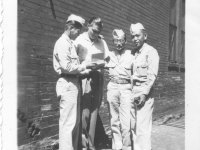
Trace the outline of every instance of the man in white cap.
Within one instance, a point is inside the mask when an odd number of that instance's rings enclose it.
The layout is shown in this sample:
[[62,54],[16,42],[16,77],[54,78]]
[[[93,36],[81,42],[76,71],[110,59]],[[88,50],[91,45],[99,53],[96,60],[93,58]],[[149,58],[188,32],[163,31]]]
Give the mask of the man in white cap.
[[131,24],[130,31],[131,37],[135,47],[133,63],[133,74],[131,78],[133,87],[132,92],[131,103],[132,101],[131,116],[131,128],[134,146],[136,150],[151,150],[151,142],[152,120],[152,116],[154,100],[153,93],[153,85],[155,82],[158,73],[159,63],[159,56],[157,50],[151,46],[146,43],[147,38],[147,34],[144,27],[141,23],[137,23],[135,24]]
[[116,29],[112,31],[113,39],[113,44],[115,45],[115,49],[111,52],[107,60],[108,60],[105,66],[107,69],[108,67],[110,81],[109,82],[107,86],[107,100],[109,104],[111,129],[112,135],[112,149],[117,150],[131,150],[130,124],[130,112],[131,100],[130,102],[131,94],[131,83],[130,81],[133,55],[131,54],[131,50],[124,49],[127,42],[125,33],[120,29]]
[[[81,100],[82,122],[82,140],[81,144],[82,150],[95,150],[94,141],[96,125],[96,123],[98,112],[102,100],[103,90],[103,69],[93,67],[92,70],[88,76],[82,77],[82,92],[83,94]],[[106,43],[102,36],[100,36],[100,34],[103,28],[103,24],[101,18],[97,17],[93,17],[89,20],[88,25],[88,31],[81,34],[80,35],[75,41],[75,43],[77,47],[77,52],[81,62],[81,64],[89,64],[93,61],[93,56],[96,55],[100,54],[100,59],[105,60],[103,59],[107,57],[109,51]]]
[[79,84],[79,80],[78,78],[79,74],[86,74],[91,70],[85,69],[88,67],[84,64],[80,64],[80,62],[74,45],[72,41],[78,36],[85,21],[84,19],[79,16],[73,15],[69,16],[65,26],[65,30],[61,37],[57,40],[54,47],[53,58],[53,63],[54,69],[58,74],[60,76],[57,82],[56,86],[56,90],[60,103],[60,107],[59,130],[59,150],[77,150],[78,140],[79,129],[80,115],[77,115],[80,111],[79,89],[80,90]]

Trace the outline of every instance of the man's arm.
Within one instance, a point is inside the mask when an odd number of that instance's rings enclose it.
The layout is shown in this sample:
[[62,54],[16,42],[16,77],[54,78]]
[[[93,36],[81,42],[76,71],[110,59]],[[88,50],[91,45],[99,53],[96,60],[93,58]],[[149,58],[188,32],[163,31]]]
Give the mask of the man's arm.
[[105,60],[108,56],[109,58],[110,52],[106,42],[103,40],[101,41],[103,41],[104,49],[104,58]]
[[104,49],[104,59],[105,65],[103,67],[104,69],[108,69],[108,63],[110,62],[110,58],[111,52],[108,47],[107,43],[103,40],[101,41],[103,41]]
[[146,87],[144,91],[143,90],[143,94],[148,95],[156,79],[158,73],[159,63],[159,57],[157,52],[154,48],[154,50],[149,51],[148,58],[148,62],[149,66],[148,67],[147,78]]
[[77,61],[78,57],[77,58],[75,57],[71,57],[71,53],[70,51],[72,50],[69,44],[70,43],[56,43],[56,46],[55,46],[57,53],[54,54],[54,56],[59,63],[63,73],[67,73],[74,74],[84,71],[86,69],[86,65],[82,64],[81,65],[77,63],[76,63],[72,61]]
[[140,97],[138,105],[142,104],[146,101],[146,97],[149,93],[156,79],[158,73],[159,63],[159,58],[158,54],[156,50],[151,50],[148,55],[148,62],[149,66],[148,67],[147,77],[146,86],[143,92],[142,91],[142,95],[140,95]]

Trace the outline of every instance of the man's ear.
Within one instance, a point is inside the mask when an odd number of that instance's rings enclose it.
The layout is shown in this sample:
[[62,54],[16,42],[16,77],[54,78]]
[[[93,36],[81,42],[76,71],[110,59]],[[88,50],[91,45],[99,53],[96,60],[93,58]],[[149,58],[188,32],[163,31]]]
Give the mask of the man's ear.
[[74,26],[70,25],[69,30],[70,28],[70,30],[74,28]]
[[125,44],[127,44],[127,40],[125,40]]
[[147,35],[148,37],[147,33],[145,33],[144,38],[144,40],[147,40]]

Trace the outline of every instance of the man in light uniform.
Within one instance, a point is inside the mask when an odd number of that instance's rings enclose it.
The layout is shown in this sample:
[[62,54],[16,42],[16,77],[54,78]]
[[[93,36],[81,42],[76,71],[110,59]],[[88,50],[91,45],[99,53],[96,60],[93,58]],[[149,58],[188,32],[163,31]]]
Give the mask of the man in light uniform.
[[[82,149],[85,150],[95,150],[94,143],[95,130],[96,126],[97,114],[101,103],[103,92],[103,69],[101,69],[93,67],[93,71],[88,75],[84,77],[82,77],[82,88],[83,94],[81,99],[82,117]],[[106,43],[100,34],[101,30],[102,32],[103,24],[101,18],[95,17],[94,17],[89,20],[88,25],[88,31],[83,33],[75,40],[75,44],[77,48],[77,52],[81,62],[81,64],[90,64],[92,60],[92,55],[95,54],[102,54],[104,58],[102,58],[102,59],[106,58],[109,51]]]
[[59,130],[59,150],[77,150],[78,140],[80,116],[76,114],[80,113],[79,98],[79,83],[78,74],[84,74],[90,72],[86,68],[86,64],[80,64],[76,51],[75,47],[72,41],[78,36],[83,25],[85,20],[79,16],[73,15],[73,14],[69,16],[65,26],[65,30],[61,37],[57,40],[54,47],[53,58],[53,62],[54,70],[61,76],[58,80],[56,85],[56,89],[57,95],[60,101],[60,107]]
[[131,74],[131,64],[133,59],[133,55],[131,54],[131,50],[124,49],[127,42],[125,33],[120,29],[115,29],[112,34],[113,36],[113,42],[115,46],[115,50],[111,52],[109,56],[108,61],[105,66],[105,67],[109,69],[109,76],[110,80],[107,86],[107,98],[109,105],[110,114],[111,120],[112,144],[112,148],[115,150],[131,150],[130,126],[130,107],[131,103],[130,99],[131,93],[131,84],[130,80]]
[[154,100],[153,93],[153,85],[155,82],[158,73],[159,63],[159,58],[157,50],[151,46],[146,43],[147,38],[147,34],[144,27],[141,23],[137,23],[135,24],[131,24],[130,31],[131,36],[132,40],[135,45],[135,50],[133,64],[133,74],[131,78],[133,86],[132,93],[133,93],[132,97],[131,120],[131,130],[135,141],[133,141],[135,148],[135,150],[151,150],[151,142],[152,120],[152,116]]

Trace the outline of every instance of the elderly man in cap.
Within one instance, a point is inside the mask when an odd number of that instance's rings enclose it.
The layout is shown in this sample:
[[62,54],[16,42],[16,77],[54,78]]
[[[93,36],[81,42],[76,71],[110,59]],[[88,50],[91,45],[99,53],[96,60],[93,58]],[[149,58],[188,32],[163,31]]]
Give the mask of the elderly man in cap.
[[84,64],[80,64],[78,56],[76,52],[75,46],[72,41],[78,36],[83,25],[85,20],[79,16],[73,15],[73,14],[69,16],[65,26],[65,30],[61,37],[57,40],[54,47],[53,58],[53,63],[54,69],[60,77],[59,78],[56,85],[56,89],[57,95],[60,101],[60,107],[59,130],[59,150],[77,150],[78,140],[80,116],[77,114],[80,112],[79,91],[79,80],[78,78],[79,74],[86,74],[91,70],[85,69],[88,67]]
[[115,150],[131,150],[130,126],[130,107],[131,103],[130,99],[131,93],[131,84],[130,80],[131,74],[131,69],[133,57],[130,50],[125,49],[125,46],[127,42],[125,33],[120,29],[116,29],[112,31],[113,38],[113,42],[115,46],[115,48],[110,54],[106,64],[105,67],[108,68],[110,81],[109,82],[107,86],[107,100],[109,104],[109,107],[111,120],[112,144],[112,148]]
[[[93,150],[95,149],[94,144],[94,140],[96,124],[97,116],[99,108],[101,103],[103,91],[103,70],[98,66],[104,66],[104,64],[99,65],[91,67],[92,70],[89,75],[83,76],[82,77],[82,95],[81,101],[82,123],[82,149],[85,150]],[[81,34],[75,41],[75,43],[77,47],[77,52],[81,62],[81,64],[86,64],[90,65],[93,61],[93,57],[95,56],[95,59],[99,59],[103,61],[104,63],[104,58],[106,58],[109,52],[108,47],[102,36],[100,34],[103,28],[103,24],[101,18],[97,17],[94,17],[89,20],[88,25],[88,31]]]
[[151,150],[151,142],[152,120],[152,116],[154,100],[153,93],[153,85],[155,82],[158,73],[159,63],[159,56],[157,50],[151,46],[146,43],[147,38],[147,34],[144,27],[141,23],[137,23],[135,24],[131,24],[130,31],[131,37],[135,47],[133,63],[133,74],[131,77],[132,82],[133,86],[132,93],[133,94],[131,98],[132,99],[131,118],[131,130],[133,135],[134,141],[135,150]]

